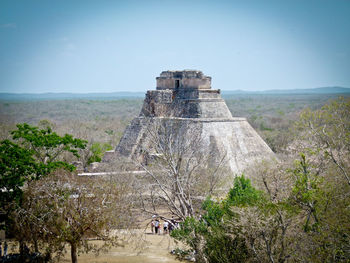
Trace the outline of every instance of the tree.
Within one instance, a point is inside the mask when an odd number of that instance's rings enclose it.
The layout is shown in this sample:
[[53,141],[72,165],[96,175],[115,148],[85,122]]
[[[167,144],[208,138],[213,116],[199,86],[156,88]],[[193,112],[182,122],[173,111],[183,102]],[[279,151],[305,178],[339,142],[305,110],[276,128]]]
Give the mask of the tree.
[[323,106],[320,110],[314,111],[307,109],[303,111],[297,124],[298,131],[302,133],[302,139],[306,141],[306,148],[310,148],[315,152],[320,152],[323,158],[332,162],[344,177],[347,183],[350,185],[350,124],[350,99],[339,98],[338,100],[334,100]]
[[350,119],[349,115],[350,109],[350,99],[339,98],[328,103],[318,110],[312,111],[308,109],[303,112],[297,125],[297,130],[301,138],[296,142],[296,149],[305,153],[308,161],[297,170],[293,169],[291,173],[295,178],[299,178],[294,187],[295,196],[293,200],[302,210],[307,215],[304,222],[304,229],[307,233],[304,240],[309,243],[308,250],[304,251],[304,256],[311,260],[320,262],[329,261],[347,262],[350,257],[349,236],[350,236],[348,224],[350,217],[349,209],[350,201],[349,197],[350,185]]
[[253,254],[249,250],[249,246],[245,241],[245,237],[240,234],[241,229],[232,226],[229,222],[239,220],[238,214],[232,211],[233,207],[243,208],[249,206],[255,205],[262,200],[262,192],[258,191],[252,187],[249,179],[247,179],[242,175],[234,179],[234,186],[230,190],[226,198],[221,201],[215,201],[209,198],[206,199],[202,206],[203,211],[200,217],[197,219],[193,217],[187,217],[185,221],[181,224],[181,228],[174,230],[170,235],[178,240],[183,242],[192,249],[196,258],[196,262],[243,262],[251,258]]
[[347,208],[350,204],[349,195],[349,187],[344,181],[344,176],[332,167],[332,162],[325,166],[323,162],[320,169],[319,159],[314,156],[320,154],[313,152],[312,155],[300,154],[299,158],[292,163],[270,164],[270,167],[260,165],[259,175],[267,197],[267,202],[248,207],[242,210],[235,208],[235,212],[240,215],[239,220],[232,222],[231,226],[240,228],[242,233],[247,239],[247,243],[255,255],[256,261],[261,262],[268,261],[273,262],[294,261],[317,262],[349,262],[349,227],[350,214]]
[[[223,176],[223,170],[221,166],[225,157],[219,154],[215,157],[213,153],[201,147],[203,143],[199,128],[196,124],[174,120],[168,120],[155,117],[147,127],[147,134],[149,142],[145,144],[148,147],[141,149],[143,160],[134,162],[145,171],[145,176],[140,178],[141,182],[140,185],[146,187],[139,190],[142,204],[144,210],[152,214],[160,214],[156,207],[166,208],[173,215],[182,220],[189,216],[194,216],[198,208],[199,210],[201,201],[206,195],[214,194]],[[147,204],[146,195],[150,202]]]
[[[9,214],[14,211],[21,208],[24,187],[29,187],[32,182],[47,176],[56,170],[62,168],[71,171],[76,168],[69,163],[64,161],[64,155],[68,153],[78,157],[78,149],[85,147],[85,141],[73,138],[71,135],[60,136],[56,133],[47,125],[42,128],[35,127],[25,124],[17,124],[17,129],[11,132],[13,141],[7,140],[0,141],[0,154],[1,198],[1,212],[5,214],[5,226],[10,232],[17,233],[14,229],[13,221],[9,220]],[[24,239],[20,237],[21,248]]]
[[[348,179],[350,154],[348,145],[350,128],[349,123],[349,102],[341,99],[315,111],[307,110],[302,113],[297,127],[299,138],[293,142],[293,146],[303,153],[292,163],[294,156],[288,156],[286,160],[281,159],[275,163],[257,165],[252,173],[256,184],[262,191],[258,193],[242,177],[236,180],[226,199],[219,201],[208,200],[204,204],[204,213],[201,219],[191,218],[186,219],[181,229],[174,232],[175,238],[185,242],[201,256],[197,261],[202,262],[271,262],[349,262],[350,256],[349,228],[350,214],[349,183]],[[246,257],[238,259],[234,258],[235,252],[238,247]]]
[[104,155],[106,151],[108,151],[112,149],[111,145],[107,143],[95,142],[93,140],[88,142],[85,148],[86,149],[81,149],[79,152],[80,157],[79,158],[79,162],[84,171],[88,171],[89,165],[93,163],[94,162],[101,162]]
[[[125,200],[128,185],[119,182],[117,183],[111,178],[107,181],[103,179],[82,178],[71,172],[76,168],[66,161],[74,156],[79,158],[78,151],[86,146],[86,141],[74,138],[70,135],[59,136],[46,124],[44,128],[33,127],[27,124],[18,124],[17,129],[11,133],[15,143],[8,140],[2,141],[0,147],[1,161],[0,165],[2,180],[2,187],[7,190],[2,192],[1,200],[6,202],[11,221],[11,230],[16,239],[20,242],[20,247],[22,251],[25,243],[31,244],[36,252],[40,251],[50,255],[54,252],[59,256],[64,249],[65,244],[70,244],[72,262],[77,262],[78,251],[88,252],[92,250],[97,252],[118,242],[117,237],[111,234],[112,229],[121,227],[121,222],[126,229],[126,222],[131,222],[129,213],[130,203]],[[102,247],[96,247],[87,240],[91,237],[104,241]]]
[[48,126],[42,129],[25,124],[17,124],[17,130],[11,131],[13,141],[7,140],[0,141],[0,171],[1,181],[0,186],[2,190],[0,200],[3,211],[6,215],[13,201],[20,204],[23,191],[22,189],[25,183],[29,183],[34,180],[36,180],[48,175],[59,168],[63,168],[71,171],[75,169],[73,165],[64,161],[64,155],[68,153],[78,158],[78,150],[85,147],[86,141],[76,139],[69,135],[60,136],[56,133]]
[[[54,251],[59,257],[64,249],[65,244],[69,244],[71,251],[71,259],[73,263],[77,262],[78,251],[85,252],[94,251],[96,253],[113,245],[117,245],[120,240],[112,231],[118,228],[128,228],[128,222],[131,222],[130,217],[130,212],[131,206],[127,199],[128,187],[115,183],[112,178],[105,179],[97,178],[81,177],[66,171],[60,170],[54,174],[32,183],[24,193],[22,206],[14,211],[11,216],[15,223],[16,231],[16,238],[26,241],[28,244],[32,244],[36,251],[41,251],[51,255]],[[103,241],[103,245],[99,247],[89,242],[90,237]]]
[[95,142],[90,147],[91,155],[88,159],[88,162],[86,163],[90,164],[93,162],[100,162],[105,152],[112,149],[112,147],[111,145],[107,143],[103,143]]
[[10,204],[14,201],[17,203],[19,203],[21,197],[22,191],[21,187],[23,187],[24,183],[29,180],[36,177],[37,165],[31,151],[27,150],[8,140],[3,140],[0,145],[0,190],[0,198],[1,208],[5,210],[1,212],[6,212]]
[[251,262],[287,262],[296,249],[295,246],[299,228],[298,210],[290,202],[290,195],[291,191],[285,168],[281,164],[273,162],[269,164],[260,164],[260,170],[256,170],[261,181],[260,185],[262,190],[259,197],[254,203],[250,201],[249,195],[243,199],[249,205],[245,206],[234,206],[230,209],[237,216],[228,221],[228,232],[231,229],[239,229],[238,236],[244,240],[249,252],[252,255]]
[[17,129],[11,132],[13,139],[18,142],[18,144],[32,152],[33,156],[36,160],[44,169],[38,172],[44,172],[44,175],[48,174],[55,169],[63,167],[71,170],[75,167],[67,162],[62,161],[63,157],[70,158],[70,156],[65,156],[63,155],[69,153],[78,158],[79,157],[78,150],[85,148],[87,141],[75,138],[71,135],[67,134],[60,136],[55,132],[53,132],[51,127],[47,126],[41,129],[37,127],[31,126],[25,123],[22,124],[17,124]]

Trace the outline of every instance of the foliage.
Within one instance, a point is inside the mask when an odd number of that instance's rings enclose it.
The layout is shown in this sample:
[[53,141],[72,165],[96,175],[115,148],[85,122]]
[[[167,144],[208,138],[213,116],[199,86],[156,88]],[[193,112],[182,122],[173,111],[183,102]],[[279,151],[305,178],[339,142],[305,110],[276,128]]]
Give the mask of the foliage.
[[26,182],[32,181],[48,175],[59,168],[63,168],[71,171],[74,170],[74,166],[62,160],[63,154],[70,153],[78,158],[78,150],[85,147],[86,142],[82,140],[73,138],[73,136],[67,134],[62,137],[52,131],[51,127],[46,127],[41,129],[24,123],[25,124],[17,124],[17,130],[11,131],[13,142],[7,139],[0,142],[0,155],[1,189],[5,189],[1,193],[1,208],[6,210],[2,212],[7,213],[10,205],[14,200],[19,204],[22,194],[22,188]]
[[256,190],[251,184],[251,181],[243,176],[237,177],[235,179],[233,188],[230,189],[228,194],[227,201],[226,201],[229,206],[247,206],[256,204],[262,197],[262,196],[261,192]]
[[[203,217],[207,216],[206,221],[211,222],[211,227],[202,218],[204,228],[213,232],[216,224],[223,226],[219,236],[228,235],[229,239],[218,239],[212,244],[218,244],[218,251],[236,237],[243,237],[247,253],[247,261],[269,262],[268,252],[274,261],[278,255],[274,251],[281,251],[282,245],[288,248],[286,254],[288,262],[348,262],[350,257],[349,227],[350,213],[349,187],[346,177],[349,172],[348,132],[349,99],[338,100],[320,109],[331,97],[330,95],[316,96],[312,95],[274,96],[259,95],[237,97],[225,99],[234,116],[246,117],[251,124],[275,152],[287,152],[292,138],[290,128],[302,110],[309,106],[310,109],[304,110],[298,123],[297,138],[293,144],[297,152],[304,152],[305,163],[300,156],[295,163],[277,171],[273,168],[254,172],[257,174],[261,172],[265,201],[255,205],[229,207],[231,212],[235,217],[228,217],[226,212],[222,208],[224,202],[210,201],[205,204]],[[0,135],[2,139],[9,139],[8,131],[14,129],[14,123],[21,122],[35,123],[39,120],[45,118],[56,124],[58,134],[71,133],[78,137],[91,141],[98,137],[100,142],[107,142],[112,145],[116,145],[129,120],[137,114],[142,103],[142,99],[137,100],[96,101],[78,100],[70,101],[0,102],[0,114],[1,124]],[[30,171],[37,161],[33,153],[34,164],[28,157],[31,151],[16,143],[14,143],[26,152],[18,151],[14,145],[1,145],[1,168],[7,172]],[[18,188],[20,193],[22,186],[36,173],[26,172],[12,175],[24,176],[19,181]],[[71,152],[68,157],[65,153],[57,161],[70,160]],[[288,226],[285,235],[286,239],[281,239],[284,227]],[[6,168],[24,164],[10,171]],[[205,239],[197,239],[204,244],[208,244]],[[296,159],[292,155],[286,159]],[[4,156],[13,156],[13,158],[4,158]],[[195,219],[193,223],[202,221]],[[211,210],[206,216],[206,210]],[[236,250],[231,246],[230,251]],[[305,174],[303,166],[307,168]],[[198,185],[199,190],[203,185]],[[318,222],[314,219],[315,214]],[[281,115],[282,110],[285,115]],[[313,206],[315,211],[311,211]],[[34,229],[35,225],[30,226]]]
[[[293,143],[297,150],[304,151],[292,165],[288,162],[272,163],[270,168],[261,166],[254,171],[259,176],[263,192],[252,189],[249,181],[242,177],[236,178],[234,185],[225,199],[219,202],[208,199],[203,203],[204,212],[201,219],[185,219],[182,230],[177,230],[172,234],[176,239],[181,240],[190,246],[199,255],[198,262],[205,262],[282,262],[349,262],[350,258],[350,223],[349,168],[350,152],[348,147],[350,127],[349,122],[350,100],[338,99],[316,111],[306,110],[301,114],[297,129],[300,138]],[[247,257],[236,259],[236,247]]]
[[[36,252],[41,251],[50,256],[54,251],[58,257],[64,250],[65,244],[70,244],[72,262],[77,262],[77,252],[99,251],[117,243],[118,239],[115,235],[111,235],[111,230],[118,227],[123,223],[128,221],[130,202],[123,201],[128,187],[120,182],[116,185],[114,181],[97,180],[89,178],[81,178],[72,173],[74,166],[64,160],[79,156],[78,151],[84,148],[87,142],[69,135],[60,136],[52,130],[48,122],[40,122],[42,128],[31,126],[27,124],[18,124],[17,129],[11,132],[14,141],[2,140],[0,147],[1,188],[5,190],[1,194],[2,206],[10,216],[10,231],[20,243],[21,251],[25,243],[31,244]],[[104,241],[104,245],[98,248],[87,241],[90,237],[98,238]],[[102,148],[95,144],[95,156],[101,155]]]
[[[116,146],[123,132],[130,121],[133,117],[138,115],[143,102],[143,98],[134,99],[130,98],[128,99],[102,100],[89,100],[85,99],[67,100],[38,100],[16,101],[0,101],[0,139],[7,139],[8,131],[13,130],[16,123],[20,123],[25,122],[34,125],[44,118],[57,125],[55,129],[61,134],[68,133],[80,138],[83,138],[91,142],[98,138],[100,142],[107,142],[113,146]],[[323,105],[331,98],[337,98],[337,94],[313,95],[296,94],[292,95],[263,95],[259,94],[239,95],[235,94],[234,96],[224,95],[224,98],[233,116],[246,117],[250,123],[275,152],[285,152],[286,147],[291,139],[291,133],[289,129],[298,118],[299,112],[307,107],[314,109],[320,108]],[[269,130],[267,131],[260,130],[261,121]],[[281,111],[285,112],[284,117],[279,114]]]
[[[11,217],[14,222],[14,231],[16,239],[25,242],[33,247],[35,251],[50,254],[54,252],[59,257],[64,250],[65,244],[69,244],[71,248],[71,254],[72,262],[77,262],[77,257],[78,253],[92,251],[96,253],[113,245],[118,245],[118,237],[114,234],[112,234],[112,230],[121,227],[126,228],[125,222],[129,222],[130,210],[130,204],[126,198],[127,194],[127,187],[121,185],[117,185],[114,181],[110,180],[81,177],[71,173],[60,170],[54,174],[37,181],[31,183],[24,193],[22,206],[12,212]],[[103,241],[103,245],[99,247],[88,241],[91,238],[96,238]]]
[[55,169],[58,167],[64,167],[71,170],[73,169],[73,166],[68,164],[61,161],[56,161],[63,153],[68,152],[72,153],[75,157],[79,157],[78,153],[78,149],[84,148],[87,142],[80,139],[73,138],[73,135],[65,134],[64,136],[60,136],[49,127],[49,126],[40,130],[38,127],[31,126],[25,123],[21,124],[17,124],[17,129],[11,132],[13,139],[17,141],[21,145],[25,148],[31,150],[35,158],[41,163],[47,166],[47,173],[51,173],[51,168]]
[[[320,202],[325,193],[322,191],[321,186],[322,178],[316,173],[312,173],[310,168],[310,164],[308,163],[304,154],[300,154],[300,160],[297,160],[294,169],[290,170],[290,172],[294,178],[294,185],[292,189],[291,202],[296,204],[299,207],[307,212],[307,217],[306,221],[304,225],[304,230],[308,231],[312,229],[316,229],[319,222],[318,216],[318,212],[321,202]],[[310,227],[310,220],[313,219],[313,223]]]
[[349,194],[350,188],[350,119],[349,115],[350,109],[350,98],[340,98],[325,105],[320,109],[313,111],[309,109],[303,111],[296,126],[300,139],[295,149],[306,153],[309,162],[301,160],[299,169],[290,171],[295,180],[291,202],[295,203],[303,214],[303,229],[306,233],[303,240],[307,246],[303,250],[303,255],[307,260],[317,262],[350,262],[350,231],[349,227],[350,217],[350,198]]
[[193,217],[189,217],[181,224],[181,228],[173,231],[171,235],[176,239],[185,243],[195,251],[196,261],[201,262],[241,262],[249,258],[251,254],[248,250],[243,238],[239,235],[240,230],[237,228],[228,230],[230,220],[237,220],[237,214],[232,212],[232,207],[248,206],[258,203],[262,197],[261,193],[252,187],[249,179],[247,179],[242,175],[234,179],[234,185],[225,199],[221,201],[214,201],[209,198],[207,198],[202,207],[204,212],[198,220]]
[[3,140],[0,145],[0,187],[1,191],[0,196],[0,200],[1,208],[6,210],[10,207],[7,206],[13,201],[19,203],[21,197],[22,191],[21,186],[22,188],[25,182],[32,179],[36,177],[37,173],[37,164],[34,159],[31,151],[23,148],[12,142],[8,140]]
[[[268,169],[264,171],[266,177],[262,177],[265,187],[265,193],[257,190],[252,187],[249,180],[242,176],[235,179],[234,186],[229,192],[226,198],[221,201],[206,200],[203,204],[204,214],[198,219],[188,218],[182,223],[181,229],[173,231],[172,236],[176,239],[184,242],[196,252],[198,262],[297,262],[301,261],[310,262],[349,262],[349,223],[350,215],[348,207],[350,203],[347,184],[335,187],[338,180],[325,182],[330,179],[318,171],[305,155],[301,154],[299,159],[289,168],[276,171],[283,176],[272,175],[273,169]],[[288,184],[287,190],[281,193],[280,184]],[[340,195],[345,190],[344,196]]]
[[103,143],[95,142],[90,147],[91,155],[88,159],[88,164],[90,164],[93,162],[100,162],[105,152],[112,149],[112,147],[111,145],[107,143]]
[[302,132],[303,136],[302,138],[307,142],[306,147],[311,149],[316,152],[320,152],[324,158],[334,164],[335,166],[345,178],[348,184],[350,185],[350,162],[348,157],[350,156],[350,99],[339,98],[341,99],[331,101],[330,103],[323,106],[320,110],[312,111],[309,109],[303,111],[297,124],[297,128]]
[[68,133],[93,143],[97,137],[99,142],[106,142],[114,146],[116,146],[130,120],[139,113],[139,111],[142,106],[143,99],[129,99],[103,100],[54,100],[24,101],[0,102],[0,138],[4,139],[8,138],[8,132],[15,128],[15,124],[25,122],[31,125],[35,125],[41,120],[47,120],[55,125],[55,130],[60,134]]

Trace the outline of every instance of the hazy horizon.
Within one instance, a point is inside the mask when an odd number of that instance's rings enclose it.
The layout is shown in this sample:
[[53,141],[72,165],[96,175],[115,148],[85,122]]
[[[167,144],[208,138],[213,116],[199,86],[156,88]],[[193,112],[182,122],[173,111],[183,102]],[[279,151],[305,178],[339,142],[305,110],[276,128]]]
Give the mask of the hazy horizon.
[[350,87],[350,1],[341,0],[331,1],[322,0],[296,1],[255,0],[245,1],[112,1],[108,0],[98,1],[47,1],[1,0],[0,5],[0,92],[17,93],[87,93],[142,92],[156,87],[155,79],[163,70],[197,69],[212,77],[212,87],[216,89],[253,91],[295,89],[306,89],[331,86]]
[[[319,88],[303,89],[288,89],[290,90],[282,89],[260,90],[221,90],[222,96],[241,95],[259,95],[257,94],[266,95],[270,94],[273,95],[281,95],[285,94],[289,95],[298,94],[334,94],[344,94],[342,95],[350,94],[350,88],[344,87],[317,87]],[[146,89],[141,91],[123,91],[101,92],[0,92],[0,94],[6,97],[0,97],[0,99],[15,99],[22,95],[26,96],[27,95],[36,97],[37,96],[44,96],[44,98],[49,98],[44,95],[71,95],[75,98],[94,98],[94,95],[103,98],[103,94],[108,95],[115,94],[121,98],[125,97],[138,97],[143,98],[147,91]],[[6,96],[7,93],[10,97]]]

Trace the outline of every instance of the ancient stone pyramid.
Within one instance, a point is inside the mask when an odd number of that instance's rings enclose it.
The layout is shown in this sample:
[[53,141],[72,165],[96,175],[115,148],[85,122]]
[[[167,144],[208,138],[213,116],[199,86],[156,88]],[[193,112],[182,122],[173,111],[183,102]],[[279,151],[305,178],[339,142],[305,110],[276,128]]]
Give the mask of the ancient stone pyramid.
[[145,156],[145,149],[151,148],[150,140],[148,140],[150,128],[158,120],[169,123],[176,122],[180,125],[184,135],[189,127],[195,127],[201,139],[201,145],[197,146],[212,152],[215,151],[214,156],[225,155],[225,165],[234,173],[240,173],[252,164],[265,158],[273,155],[273,152],[257,133],[250,125],[245,118],[233,117],[225,102],[221,97],[220,90],[211,89],[211,77],[205,76],[201,71],[193,70],[185,70],[181,71],[163,71],[157,79],[157,89],[147,91],[145,100],[139,116],[132,120],[121,139],[119,144],[114,151],[107,152],[105,156],[105,161],[115,156],[122,156],[143,162],[147,162],[147,156]]

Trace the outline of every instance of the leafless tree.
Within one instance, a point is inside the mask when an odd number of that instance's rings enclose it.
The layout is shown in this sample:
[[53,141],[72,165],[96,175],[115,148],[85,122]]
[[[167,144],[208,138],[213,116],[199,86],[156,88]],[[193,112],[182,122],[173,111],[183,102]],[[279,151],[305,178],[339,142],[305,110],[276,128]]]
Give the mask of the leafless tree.
[[267,161],[258,164],[253,168],[256,174],[256,185],[266,193],[266,201],[267,205],[263,203],[255,206],[239,207],[233,207],[233,211],[237,216],[232,219],[228,224],[228,229],[233,228],[240,231],[233,231],[237,236],[237,232],[245,241],[247,246],[251,251],[254,256],[253,262],[268,262],[273,263],[278,262],[282,263],[287,262],[297,248],[299,235],[302,231],[302,217],[293,212],[286,201],[290,199],[292,192],[291,186],[292,180],[286,171],[289,164],[278,161],[265,162]]
[[223,176],[223,166],[225,155],[205,148],[201,134],[200,123],[195,123],[188,120],[179,120],[175,118],[170,119],[166,118],[152,118],[147,125],[146,139],[145,147],[140,150],[142,158],[134,163],[145,171],[145,175],[139,177],[142,186],[139,190],[143,210],[153,214],[162,215],[166,215],[164,210],[182,220],[189,216],[195,215],[200,203],[206,196],[215,194]]
[[309,109],[304,110],[301,115],[297,127],[304,140],[305,148],[300,150],[306,151],[312,149],[313,152],[323,154],[322,159],[329,161],[334,164],[335,168],[342,174],[348,185],[350,185],[350,164],[348,156],[350,155],[350,117],[349,113],[350,109],[350,99],[339,98],[341,99],[331,101],[330,103],[325,105],[320,109],[316,111],[312,111]]

